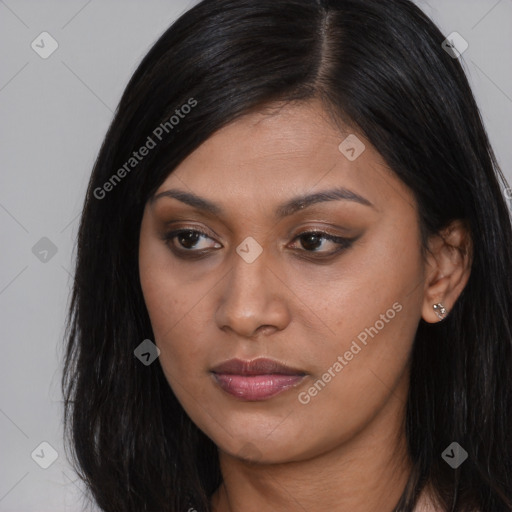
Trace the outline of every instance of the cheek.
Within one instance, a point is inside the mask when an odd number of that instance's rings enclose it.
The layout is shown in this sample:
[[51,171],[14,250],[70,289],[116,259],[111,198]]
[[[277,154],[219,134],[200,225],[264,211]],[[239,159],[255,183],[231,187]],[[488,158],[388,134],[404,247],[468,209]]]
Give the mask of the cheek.
[[386,403],[392,403],[393,410],[398,411],[405,402],[405,394],[397,390],[407,385],[408,363],[417,322],[411,308],[404,300],[391,302],[385,300],[380,307],[359,307],[357,315],[347,320],[345,328],[340,328],[339,335],[312,351],[310,347],[308,356],[314,363],[315,370],[306,386],[297,392],[294,418],[300,418],[298,429],[304,434],[304,428],[313,439],[321,437],[322,449],[350,439],[380,411]]
[[173,279],[161,274],[154,268],[141,274],[141,281],[154,335],[154,342],[160,350],[159,362],[168,383],[176,397],[188,413],[198,422],[198,416],[202,418],[202,406],[197,410],[200,400],[197,398],[205,395],[205,380],[197,378],[199,372],[206,374],[206,366],[204,358],[204,349],[201,345],[201,333],[204,339],[204,329],[202,324],[195,315],[202,304],[193,305],[198,302],[187,294],[192,292],[176,294],[177,287]]
[[[161,295],[162,286],[148,288],[147,299],[152,312],[150,316],[155,338],[154,342],[160,350],[159,362],[165,377],[173,393],[183,408],[198,428],[207,433],[211,431],[213,426],[222,424],[223,416],[212,395],[212,383],[209,374],[208,354],[215,353],[215,347],[210,348],[209,343],[205,343],[208,325],[211,331],[211,324],[208,320],[210,315],[205,309],[205,302],[198,302],[197,296],[192,292],[185,298],[181,293],[177,299],[174,287],[166,288],[166,293]],[[222,437],[224,429],[216,435]],[[219,357],[213,358],[219,361]],[[151,293],[151,288],[155,293]]]
[[[172,370],[168,362],[175,361],[167,356],[171,347],[181,365],[185,361],[179,360],[188,354],[193,357],[193,343],[182,343],[173,348],[171,340],[176,339],[176,334],[185,325],[194,326],[190,324],[187,317],[193,307],[192,290],[180,281],[179,274],[172,267],[172,260],[168,250],[164,244],[148,233],[148,228],[143,223],[140,240],[139,257],[139,272],[141,287],[146,307],[149,315],[156,344],[161,351],[160,361],[164,370]],[[186,337],[192,341],[196,338],[191,331]]]
[[203,323],[198,315],[204,309],[204,304],[198,303],[197,287],[188,287],[179,282],[171,272],[160,271],[156,264],[151,268],[146,268],[141,274],[141,284],[155,338],[155,342],[162,352],[160,357],[162,365],[177,370],[187,367],[194,361],[200,361],[201,349],[200,343],[202,331],[204,333]]
[[[294,292],[314,315],[309,315],[336,352],[348,350],[352,339],[356,338],[363,331],[372,327],[377,322],[378,333],[393,332],[394,344],[404,340],[408,345],[420,318],[423,287],[423,266],[418,235],[415,225],[410,219],[409,224],[398,227],[390,223],[379,228],[378,232],[369,233],[353,250],[343,255],[338,264],[328,267],[310,267],[307,272],[291,269],[283,274]],[[396,302],[402,311],[397,313],[393,306]]]
[[327,406],[340,421],[346,410],[350,410],[354,419],[371,413],[394,387],[406,368],[418,323],[421,316],[422,294],[422,264],[419,243],[415,244],[413,232],[406,244],[387,242],[386,237],[374,240],[367,250],[361,249],[356,258],[347,258],[342,272],[332,280],[326,281],[319,292],[324,308],[318,309],[326,336],[320,345],[307,347],[307,359],[315,362],[315,382],[320,380],[316,387],[308,388],[302,398],[319,411]]
[[180,322],[194,306],[194,287],[187,284],[187,275],[176,265],[170,250],[153,229],[149,220],[143,220],[141,230],[139,250],[139,271],[140,281],[145,303],[150,317],[154,333],[157,338],[162,336]]
[[[205,335],[212,330],[212,321],[214,314],[209,296],[214,292],[215,281],[210,282],[211,278],[191,280],[190,276],[174,263],[164,247],[163,251],[148,244],[140,253],[140,281],[154,336],[154,342],[160,350],[159,361],[168,382],[179,401],[185,406],[186,410],[194,410],[197,397],[204,396],[207,373],[209,369],[207,354],[213,353],[215,357],[217,348],[208,342],[214,337]],[[196,398],[189,403],[189,398],[192,394]]]

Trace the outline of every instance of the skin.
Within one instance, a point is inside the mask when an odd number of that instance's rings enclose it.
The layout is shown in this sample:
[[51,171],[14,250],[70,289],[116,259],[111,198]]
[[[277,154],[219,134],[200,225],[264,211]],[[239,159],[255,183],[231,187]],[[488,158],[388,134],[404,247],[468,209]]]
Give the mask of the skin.
[[[461,223],[454,222],[443,238],[431,237],[427,258],[421,255],[417,208],[412,192],[394,175],[367,139],[347,127],[337,127],[316,100],[305,103],[280,105],[244,116],[215,133],[173,171],[155,193],[176,189],[203,197],[222,208],[223,214],[210,214],[166,195],[146,205],[141,226],[139,259],[141,284],[166,378],[191,420],[218,445],[224,483],[211,499],[214,512],[245,512],[350,510],[354,512],[390,511],[401,496],[410,470],[403,423],[408,386],[410,355],[416,328],[422,316],[428,323],[440,321],[431,306],[440,301],[450,311],[469,278],[468,236]],[[213,366],[235,357],[246,360],[267,356],[307,373],[301,384],[265,401],[240,401],[217,387],[210,372]],[[351,346],[361,332],[373,325],[397,302],[402,307],[352,359],[306,405],[298,401]],[[288,199],[341,186],[371,201],[373,207],[347,200],[324,201],[298,210],[288,217],[276,218],[273,211]],[[296,238],[302,233],[321,230],[338,237],[356,238],[352,245],[331,257],[319,258],[335,251],[339,246],[327,239]],[[356,134],[367,149],[352,162],[337,147],[351,133]],[[256,239],[263,252],[250,264],[235,251],[248,236]],[[208,236],[188,243],[186,239],[162,240],[166,233],[176,229],[203,230]],[[210,249],[203,259],[181,259],[170,247],[187,252]],[[424,494],[420,510],[435,510]]]

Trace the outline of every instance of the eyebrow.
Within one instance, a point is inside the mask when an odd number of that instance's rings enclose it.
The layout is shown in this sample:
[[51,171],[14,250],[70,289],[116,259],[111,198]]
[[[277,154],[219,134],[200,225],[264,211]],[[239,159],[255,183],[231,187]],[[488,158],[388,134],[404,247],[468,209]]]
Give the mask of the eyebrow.
[[[342,187],[338,187],[316,193],[303,195],[295,197],[280,205],[275,209],[274,213],[277,218],[284,218],[313,205],[324,202],[344,200],[358,203],[375,209],[375,207],[369,200],[350,190]],[[150,199],[151,204],[163,197],[168,197],[176,199],[190,206],[218,216],[224,213],[222,208],[218,205],[210,201],[195,194],[176,189],[170,189],[157,194]]]

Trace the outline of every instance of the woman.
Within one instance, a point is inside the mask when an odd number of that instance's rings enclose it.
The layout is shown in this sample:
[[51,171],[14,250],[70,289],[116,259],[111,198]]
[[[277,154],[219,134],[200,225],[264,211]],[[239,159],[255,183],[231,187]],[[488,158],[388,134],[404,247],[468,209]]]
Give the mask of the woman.
[[455,54],[443,48],[444,35],[409,0],[204,0],[185,14],[164,33],[143,60],[127,86],[92,173],[79,232],[76,274],[69,318],[64,378],[65,423],[78,472],[104,511],[355,511],[512,511],[511,385],[508,377],[512,368],[512,229],[502,191],[507,185],[494,157],[468,82]]

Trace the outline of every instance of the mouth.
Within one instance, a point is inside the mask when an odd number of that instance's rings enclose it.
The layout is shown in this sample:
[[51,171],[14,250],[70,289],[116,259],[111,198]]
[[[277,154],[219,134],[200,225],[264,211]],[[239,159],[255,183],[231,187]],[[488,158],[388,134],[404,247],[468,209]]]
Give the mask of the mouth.
[[266,400],[298,385],[307,376],[304,371],[284,365],[272,359],[261,358],[250,361],[245,361],[238,359],[232,359],[217,366],[211,370],[215,383],[224,391],[234,397],[244,401],[259,401]]

